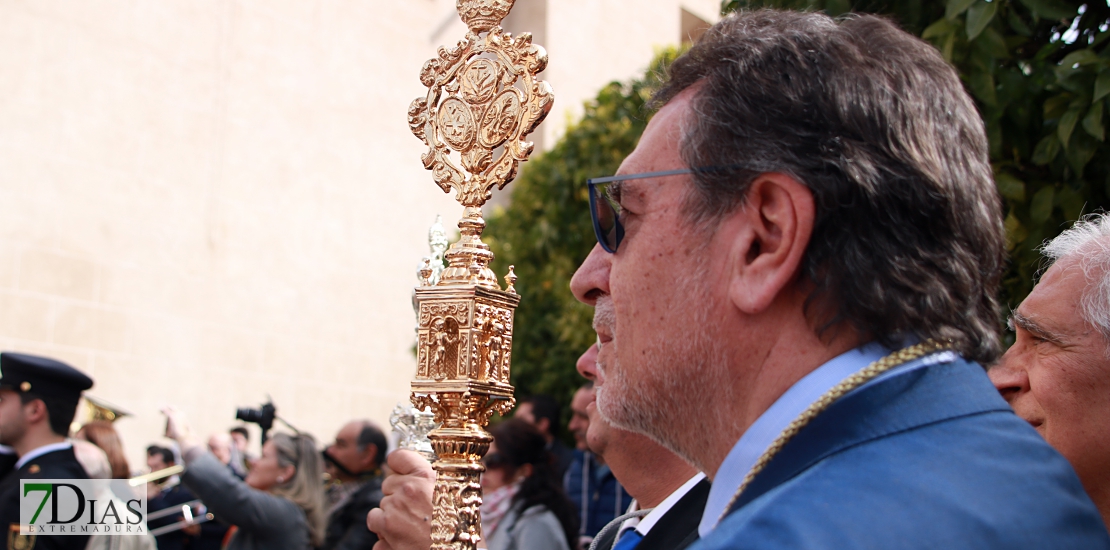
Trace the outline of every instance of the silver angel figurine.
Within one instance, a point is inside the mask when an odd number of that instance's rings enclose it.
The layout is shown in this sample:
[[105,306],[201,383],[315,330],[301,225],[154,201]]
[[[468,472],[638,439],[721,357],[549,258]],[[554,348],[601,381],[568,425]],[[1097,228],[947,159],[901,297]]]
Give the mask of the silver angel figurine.
[[390,425],[401,437],[397,448],[418,452],[431,463],[436,457],[427,434],[435,428],[434,414],[429,411],[421,411],[406,403],[398,403],[390,417]]

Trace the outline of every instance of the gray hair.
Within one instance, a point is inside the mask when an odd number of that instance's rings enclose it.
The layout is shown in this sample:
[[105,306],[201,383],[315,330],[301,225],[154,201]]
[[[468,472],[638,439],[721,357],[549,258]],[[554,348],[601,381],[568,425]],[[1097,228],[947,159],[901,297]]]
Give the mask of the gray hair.
[[1045,242],[1041,249],[1042,254],[1049,260],[1049,265],[1064,259],[1076,259],[1088,283],[1080,298],[1080,316],[1103,334],[1110,341],[1110,214],[1104,212],[1084,216],[1071,227],[1053,239]]
[[710,229],[742,204],[755,177],[768,172],[786,173],[809,188],[815,201],[816,219],[800,271],[813,289],[805,306],[818,334],[845,326],[888,347],[900,348],[908,336],[948,341],[967,358],[988,365],[1000,355],[998,291],[1005,255],[1001,202],[992,178],[984,123],[956,73],[935,48],[875,16],[855,15],[835,20],[822,14],[764,10],[728,15],[669,67],[668,80],[653,98],[660,106],[692,86],[691,114],[680,146],[685,163],[696,170],[686,207],[692,227]]

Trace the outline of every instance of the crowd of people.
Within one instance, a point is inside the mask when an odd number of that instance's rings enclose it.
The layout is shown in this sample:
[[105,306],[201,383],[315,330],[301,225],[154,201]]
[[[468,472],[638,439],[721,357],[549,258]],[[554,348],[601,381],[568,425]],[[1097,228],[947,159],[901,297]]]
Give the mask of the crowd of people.
[[[70,434],[70,423],[82,391],[92,386],[92,380],[73,367],[48,358],[8,352],[0,354],[0,439],[10,452],[4,494],[20,479],[144,479],[149,518],[143,535],[37,537],[39,547],[158,550],[280,549],[371,550],[379,539],[367,526],[368,511],[379,506],[388,441],[381,429],[369,420],[353,420],[340,427],[332,443],[321,449],[310,434],[276,432],[262,444],[258,457],[249,453],[249,432],[240,426],[201,441],[179,410],[165,408],[167,445],[151,444],[146,449],[147,474],[142,478],[128,463],[122,440],[111,422],[95,419]],[[602,458],[592,456],[584,441],[589,419],[576,417],[572,424],[580,447],[572,452],[558,439],[561,407],[551,396],[539,395],[523,399],[514,417],[492,427],[493,442],[484,459],[486,471],[481,480],[486,493],[483,514],[490,550],[574,550],[626,507],[630,499],[608,471]],[[0,508],[18,533],[18,508],[14,499]],[[100,502],[119,502],[118,509],[125,509],[127,496],[104,491]],[[579,530],[580,518],[589,518],[591,525]]]
[[[984,127],[958,76],[936,50],[881,18],[763,10],[727,16],[673,63],[653,102],[659,109],[617,175],[588,183],[597,244],[573,277],[571,291],[594,309],[597,340],[575,365],[585,381],[570,404],[575,450],[561,443],[561,406],[549,396],[524,397],[512,416],[489,427],[493,440],[483,460],[482,546],[491,550],[806,548],[1110,548],[1110,445],[1105,438],[1110,411],[1110,214],[1091,214],[1043,246],[1047,269],[1009,319],[1016,340],[1004,355],[999,330],[999,281],[1006,259],[1001,204],[993,182]],[[109,422],[91,422],[69,437],[69,422],[91,378],[58,360],[0,352],[0,441],[10,452],[0,456],[0,520],[10,527],[9,548],[164,548],[426,550],[430,545],[434,472],[423,456],[404,450],[387,454],[387,438],[373,422],[349,421],[324,449],[307,433],[274,433],[249,460],[246,432],[238,429],[201,441],[178,410],[165,409],[172,447],[149,446],[148,469],[184,468],[147,488],[151,510],[187,507],[199,521],[181,521],[176,512],[149,525],[159,537],[24,537],[19,533],[18,490],[20,479],[129,478],[122,442]]]
[[132,491],[146,490],[148,521],[140,534],[21,534],[19,481],[39,479],[68,480],[145,480],[129,467],[120,437],[110,421],[93,420],[71,434],[69,429],[82,393],[93,385],[92,379],[71,366],[49,358],[5,351],[0,356],[0,467],[4,470],[0,488],[0,518],[9,529],[8,548],[111,549],[158,550],[281,549],[355,550],[372,548],[378,539],[366,526],[367,513],[380,502],[384,459],[388,443],[380,427],[367,420],[354,420],[341,427],[332,443],[321,449],[308,433],[274,433],[263,445],[257,458],[248,453],[249,433],[242,427],[210,436],[203,444],[181,413],[169,407],[165,435],[173,445],[151,445],[146,449],[148,473],[145,486],[104,489],[89,498],[125,511]]

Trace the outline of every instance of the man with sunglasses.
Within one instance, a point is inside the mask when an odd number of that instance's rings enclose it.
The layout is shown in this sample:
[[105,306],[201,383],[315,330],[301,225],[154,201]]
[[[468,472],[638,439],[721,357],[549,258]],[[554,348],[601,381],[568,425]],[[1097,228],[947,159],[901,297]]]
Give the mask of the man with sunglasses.
[[[854,16],[836,21],[822,14],[760,10],[726,16],[671,66],[654,102],[661,107],[614,179],[591,182],[591,207],[599,242],[571,280],[573,294],[594,307],[599,346],[597,410],[613,425],[650,436],[707,474],[713,481],[700,524],[698,550],[733,548],[1110,548],[1110,535],[1068,463],[1007,407],[982,370],[1000,355],[997,291],[1005,252],[1000,200],[994,186],[983,124],[959,77],[935,49],[876,16]],[[419,525],[413,478],[396,482],[397,514],[377,517],[402,527]]]
[[1070,466],[1000,399],[978,363],[989,364],[999,357],[997,290],[1005,252],[1001,207],[992,179],[983,125],[958,76],[933,48],[877,17],[855,16],[837,21],[816,13],[756,11],[726,17],[675,62],[654,101],[662,106],[616,176],[588,182],[598,243],[575,275],[570,287],[581,301],[594,306],[598,346],[597,408],[610,423],[657,440],[713,479],[695,548],[1109,548],[1110,538]]

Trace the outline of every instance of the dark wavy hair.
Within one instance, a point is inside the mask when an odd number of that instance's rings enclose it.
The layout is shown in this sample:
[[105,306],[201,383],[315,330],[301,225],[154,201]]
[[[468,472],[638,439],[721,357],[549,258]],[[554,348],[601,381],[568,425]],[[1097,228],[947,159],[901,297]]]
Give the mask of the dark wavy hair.
[[520,419],[508,419],[490,428],[498,451],[487,456],[487,468],[507,468],[510,478],[517,469],[527,464],[532,466],[532,473],[522,481],[520,489],[513,499],[514,506],[519,505],[521,511],[540,504],[554,514],[562,526],[569,548],[578,548],[578,518],[573,504],[566,495],[556,473],[554,458],[546,448],[546,440],[534,426]]
[[823,14],[760,10],[730,15],[706,32],[694,46],[670,66],[667,80],[654,96],[653,105],[662,105],[689,87],[696,86],[681,148],[688,166],[724,168],[697,172],[685,207],[692,226],[710,229],[742,203],[750,184],[760,173],[779,172],[792,176],[812,191],[816,206],[816,221],[800,274],[813,285],[806,312],[820,333],[846,325],[891,348],[901,347],[908,336],[948,340],[966,357],[988,365],[1000,355],[998,289],[1005,258],[1001,202],[993,183],[983,122],[955,72],[934,48],[879,17],[858,14],[835,20]]

